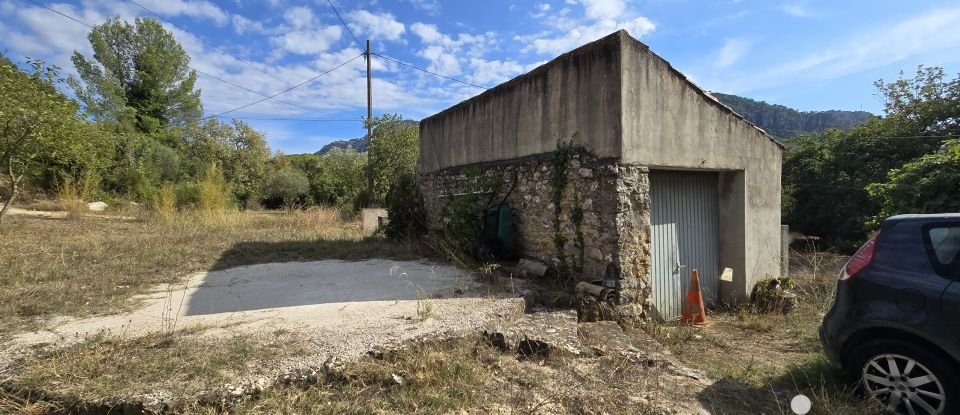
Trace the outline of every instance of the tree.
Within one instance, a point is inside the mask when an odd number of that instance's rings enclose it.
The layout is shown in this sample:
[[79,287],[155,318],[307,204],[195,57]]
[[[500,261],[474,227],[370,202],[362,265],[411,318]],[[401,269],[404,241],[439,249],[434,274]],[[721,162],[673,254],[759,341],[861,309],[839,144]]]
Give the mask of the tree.
[[112,122],[124,129],[148,133],[160,131],[168,125],[198,119],[202,114],[200,91],[193,89],[198,75],[189,66],[190,58],[170,32],[166,31],[158,21],[148,18],[136,18],[134,25],[116,17],[93,28],[88,37],[94,52],[92,60],[85,57],[78,52],[74,52],[72,59],[80,79],[71,77],[69,82],[87,111],[97,119]]
[[369,161],[374,177],[374,188],[373,201],[377,204],[383,204],[389,190],[399,178],[405,175],[415,173],[417,161],[419,156],[419,127],[417,123],[403,119],[400,115],[393,115],[387,114],[369,121],[373,126],[373,133],[370,141],[369,152]]
[[308,177],[310,184],[310,192],[315,203],[325,205],[343,206],[348,205],[359,206],[359,199],[366,185],[367,154],[350,149],[333,148],[324,154],[310,154],[285,156],[292,166],[300,170]]
[[299,200],[309,192],[309,182],[306,176],[299,170],[292,168],[286,168],[276,172],[264,189],[264,196],[269,199],[274,199],[281,200],[284,207],[291,207]]
[[901,135],[936,136],[960,136],[960,73],[952,80],[947,79],[944,69],[937,67],[927,67],[919,65],[913,78],[905,78],[903,71],[895,82],[886,83],[881,79],[874,84],[884,99],[886,117],[885,122],[889,132]]
[[[942,148],[945,136],[959,134],[957,122],[960,118],[960,77],[948,81],[939,68],[920,67],[915,78],[885,83],[881,80],[875,84],[886,102],[884,118],[874,117],[845,133],[838,130],[830,130],[820,134],[798,138],[791,147],[784,161],[783,180],[785,195],[784,216],[792,228],[800,232],[825,238],[828,245],[845,251],[855,249],[877,224],[876,218],[885,209],[882,205],[895,202],[885,201],[883,191],[871,186],[899,176],[890,173],[925,155],[935,153]],[[917,166],[909,171],[923,171]]]
[[873,221],[877,225],[886,217],[898,214],[911,213],[943,213],[960,211],[960,140],[949,140],[941,151],[926,155],[889,172],[887,182],[874,184],[867,189],[872,197],[880,203],[880,211]]
[[230,124],[211,118],[199,124],[192,123],[180,132],[179,142],[185,155],[187,164],[192,176],[197,177],[209,163],[215,163],[221,168],[237,198],[242,204],[252,197],[258,196],[268,176],[268,164],[270,157],[270,152],[263,134],[254,130],[244,122],[235,120]]
[[0,56],[0,171],[10,179],[10,187],[6,202],[0,212],[0,220],[17,198],[24,177],[39,170],[43,159],[65,163],[91,153],[91,142],[86,135],[91,131],[83,126],[79,116],[77,104],[57,91],[56,84],[59,80],[58,68],[44,65],[41,61],[30,61],[31,73],[25,73],[5,57]]

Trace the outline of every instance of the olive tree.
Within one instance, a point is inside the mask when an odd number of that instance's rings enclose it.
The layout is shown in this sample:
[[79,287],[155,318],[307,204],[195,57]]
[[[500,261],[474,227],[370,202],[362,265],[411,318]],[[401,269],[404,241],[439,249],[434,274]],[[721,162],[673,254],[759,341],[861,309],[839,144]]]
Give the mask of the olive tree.
[[55,160],[75,157],[90,152],[90,140],[85,140],[84,133],[89,131],[79,117],[77,104],[58,92],[56,85],[59,81],[57,67],[47,66],[41,61],[29,61],[30,72],[24,72],[8,59],[0,55],[0,171],[9,178],[10,188],[3,207],[0,211],[0,221],[19,195],[23,178],[30,173],[39,170],[40,161],[45,158]]

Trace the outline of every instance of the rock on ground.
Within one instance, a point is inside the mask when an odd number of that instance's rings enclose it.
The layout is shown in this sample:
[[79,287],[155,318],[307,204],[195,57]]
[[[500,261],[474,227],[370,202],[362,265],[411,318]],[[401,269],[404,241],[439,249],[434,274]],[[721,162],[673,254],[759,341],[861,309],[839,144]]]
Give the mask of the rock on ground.
[[87,204],[88,211],[89,210],[95,212],[101,212],[106,210],[109,206],[109,205],[104,202],[98,201],[96,202],[92,202]]

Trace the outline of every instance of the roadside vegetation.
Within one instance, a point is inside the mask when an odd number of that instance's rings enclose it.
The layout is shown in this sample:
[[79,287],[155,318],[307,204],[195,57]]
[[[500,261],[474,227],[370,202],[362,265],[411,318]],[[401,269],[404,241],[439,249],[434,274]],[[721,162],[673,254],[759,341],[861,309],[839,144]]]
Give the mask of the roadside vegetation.
[[[76,52],[72,58],[77,75],[64,78],[61,69],[36,60],[15,63],[0,53],[0,148],[0,227],[11,205],[35,205],[36,200],[57,200],[56,208],[74,216],[86,213],[86,204],[98,200],[115,207],[133,202],[168,213],[175,209],[235,209],[333,207],[352,212],[370,205],[384,206],[386,194],[401,176],[413,175],[418,154],[419,130],[417,124],[389,114],[363,121],[373,128],[372,143],[367,153],[338,149],[322,154],[287,155],[271,152],[265,135],[241,121],[204,117],[199,92],[195,87],[197,73],[189,67],[190,57],[158,20],[140,17],[129,23],[117,17],[93,28],[88,37],[94,54],[91,58]],[[372,194],[367,191],[367,174],[375,171]]]
[[960,196],[956,190],[960,185],[960,74],[950,79],[942,68],[919,66],[912,78],[902,73],[899,79],[890,82],[879,80],[875,83],[877,94],[884,102],[884,116],[871,118],[847,131],[831,129],[821,133],[803,135],[786,140],[787,150],[784,156],[783,175],[783,218],[793,231],[821,238],[821,246],[851,255],[888,216],[906,213],[935,213],[960,211]]
[[704,394],[709,407],[724,408],[719,413],[741,413],[736,408],[753,408],[749,413],[790,414],[790,399],[799,394],[805,394],[813,403],[812,414],[834,414],[863,413],[872,404],[856,394],[839,369],[831,365],[822,352],[818,336],[819,324],[833,302],[839,270],[847,260],[846,256],[816,251],[793,251],[790,277],[798,284],[792,291],[798,294],[796,307],[786,314],[761,312],[751,305],[723,308],[709,315],[710,324],[704,327],[675,324],[656,324],[646,327],[647,331],[684,363],[701,370],[718,382]]

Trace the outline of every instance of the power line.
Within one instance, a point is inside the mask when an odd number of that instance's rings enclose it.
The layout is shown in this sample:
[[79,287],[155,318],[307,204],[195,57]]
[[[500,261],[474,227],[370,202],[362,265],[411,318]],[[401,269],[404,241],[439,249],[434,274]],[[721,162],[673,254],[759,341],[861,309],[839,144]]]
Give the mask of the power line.
[[179,29],[215,49],[225,54],[234,58],[257,71],[258,71],[274,79],[286,84],[288,82],[258,67],[252,63],[246,60],[236,56],[217,46],[207,41],[199,36],[167,19],[155,12],[147,8],[134,0],[127,0],[131,3],[152,14],[158,18]]
[[[267,97],[268,95],[231,82],[210,74],[194,69],[199,74],[227,84],[246,91],[259,95],[262,97]],[[278,102],[284,104],[313,112],[322,112],[322,111],[304,106],[294,103],[286,101],[280,100],[275,100]]]
[[268,100],[275,98],[275,97],[298,88],[338,69],[346,65],[365,55],[364,54],[360,54],[345,62],[337,66],[309,79],[275,94],[245,105],[223,112],[205,117],[202,119],[207,119],[215,117],[219,117],[226,114],[241,110]]
[[360,49],[364,49],[363,45],[344,21],[334,5],[331,0],[327,0],[328,3],[333,10],[339,20],[344,27],[353,38]]
[[391,57],[376,53],[370,53],[373,55],[392,61],[401,65],[409,67],[413,69],[421,71],[432,75],[463,84],[477,88],[484,89],[490,89],[487,87],[478,85],[468,82],[461,80],[436,73],[423,68],[418,67]]
[[287,121],[310,122],[361,122],[364,120],[361,118],[349,119],[325,119],[303,118],[270,118],[248,117],[228,117],[231,119],[245,120],[266,121]]
[[34,4],[44,8],[55,13],[87,27],[93,29],[93,26],[86,23],[78,19],[68,15],[60,12],[48,6],[38,2],[34,0],[26,0]]
[[[221,81],[233,86],[264,96],[264,98],[234,109],[205,117],[200,120],[204,120],[217,117],[249,107],[271,99],[300,87],[317,79],[344,66],[364,55],[365,54],[361,54],[329,70],[300,83],[275,94],[268,96],[263,94],[218,78],[208,74],[205,75]],[[89,28],[93,29],[93,26],[74,17],[58,11],[34,0],[26,0],[32,3]],[[195,69],[196,68],[190,68],[199,73],[204,73]],[[310,109],[304,107],[300,107],[313,111],[320,112],[316,110]],[[297,104],[290,104],[298,106]]]

